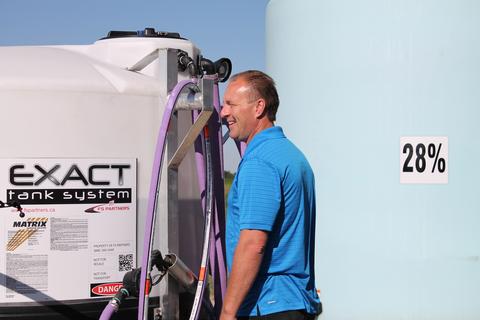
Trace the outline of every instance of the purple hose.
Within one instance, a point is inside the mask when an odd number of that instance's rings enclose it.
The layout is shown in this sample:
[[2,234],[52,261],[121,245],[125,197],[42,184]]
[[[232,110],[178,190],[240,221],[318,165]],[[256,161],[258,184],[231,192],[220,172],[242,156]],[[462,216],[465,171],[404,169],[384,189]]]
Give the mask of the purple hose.
[[109,320],[113,314],[117,311],[115,307],[109,302],[105,308],[104,309],[99,319],[100,320]]
[[166,105],[158,135],[152,171],[146,221],[143,254],[141,268],[139,299],[138,310],[138,320],[144,320],[145,307],[148,308],[148,293],[146,293],[146,283],[150,257],[151,245],[153,238],[153,225],[155,218],[155,211],[157,196],[157,188],[160,181],[160,176],[165,147],[166,137],[171,116],[177,99],[182,89],[190,84],[195,84],[194,80],[183,80],[178,83],[171,92]]

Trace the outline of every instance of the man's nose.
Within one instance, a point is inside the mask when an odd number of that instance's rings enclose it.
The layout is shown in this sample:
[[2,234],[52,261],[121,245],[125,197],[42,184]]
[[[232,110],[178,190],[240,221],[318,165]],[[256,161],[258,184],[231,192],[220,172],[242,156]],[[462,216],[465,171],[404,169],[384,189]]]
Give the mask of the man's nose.
[[220,115],[223,119],[224,118],[228,116],[228,107],[224,105],[222,106],[221,107]]

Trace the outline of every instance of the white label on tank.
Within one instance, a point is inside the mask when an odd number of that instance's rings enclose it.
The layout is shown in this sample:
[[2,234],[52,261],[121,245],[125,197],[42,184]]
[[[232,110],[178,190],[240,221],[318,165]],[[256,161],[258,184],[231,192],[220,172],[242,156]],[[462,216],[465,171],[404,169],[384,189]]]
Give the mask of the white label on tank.
[[426,136],[424,137],[400,137],[400,183],[405,184],[448,184],[448,137],[436,136]]
[[18,203],[26,215],[22,215],[14,208],[0,208],[0,303],[37,301],[82,299],[115,294],[125,273],[136,266],[136,159],[86,159],[46,158],[24,159],[0,159],[0,200],[9,204]]

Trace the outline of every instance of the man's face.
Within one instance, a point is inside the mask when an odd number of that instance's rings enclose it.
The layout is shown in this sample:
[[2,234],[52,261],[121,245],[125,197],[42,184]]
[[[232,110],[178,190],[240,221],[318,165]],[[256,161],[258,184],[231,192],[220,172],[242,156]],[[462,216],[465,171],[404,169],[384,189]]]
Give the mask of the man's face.
[[256,112],[257,100],[253,99],[250,88],[246,82],[240,78],[229,83],[224,95],[223,107],[220,116],[226,120],[228,124],[230,137],[237,140],[248,142],[253,136],[258,123]]

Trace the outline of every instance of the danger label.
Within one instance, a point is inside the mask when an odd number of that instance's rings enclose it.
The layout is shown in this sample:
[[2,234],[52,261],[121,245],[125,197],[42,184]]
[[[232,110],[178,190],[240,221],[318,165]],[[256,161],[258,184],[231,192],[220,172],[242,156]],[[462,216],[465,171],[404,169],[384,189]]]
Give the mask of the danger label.
[[91,297],[102,296],[111,296],[115,295],[122,286],[122,282],[116,282],[112,283],[98,283],[92,284],[90,285],[91,289],[90,293]]

